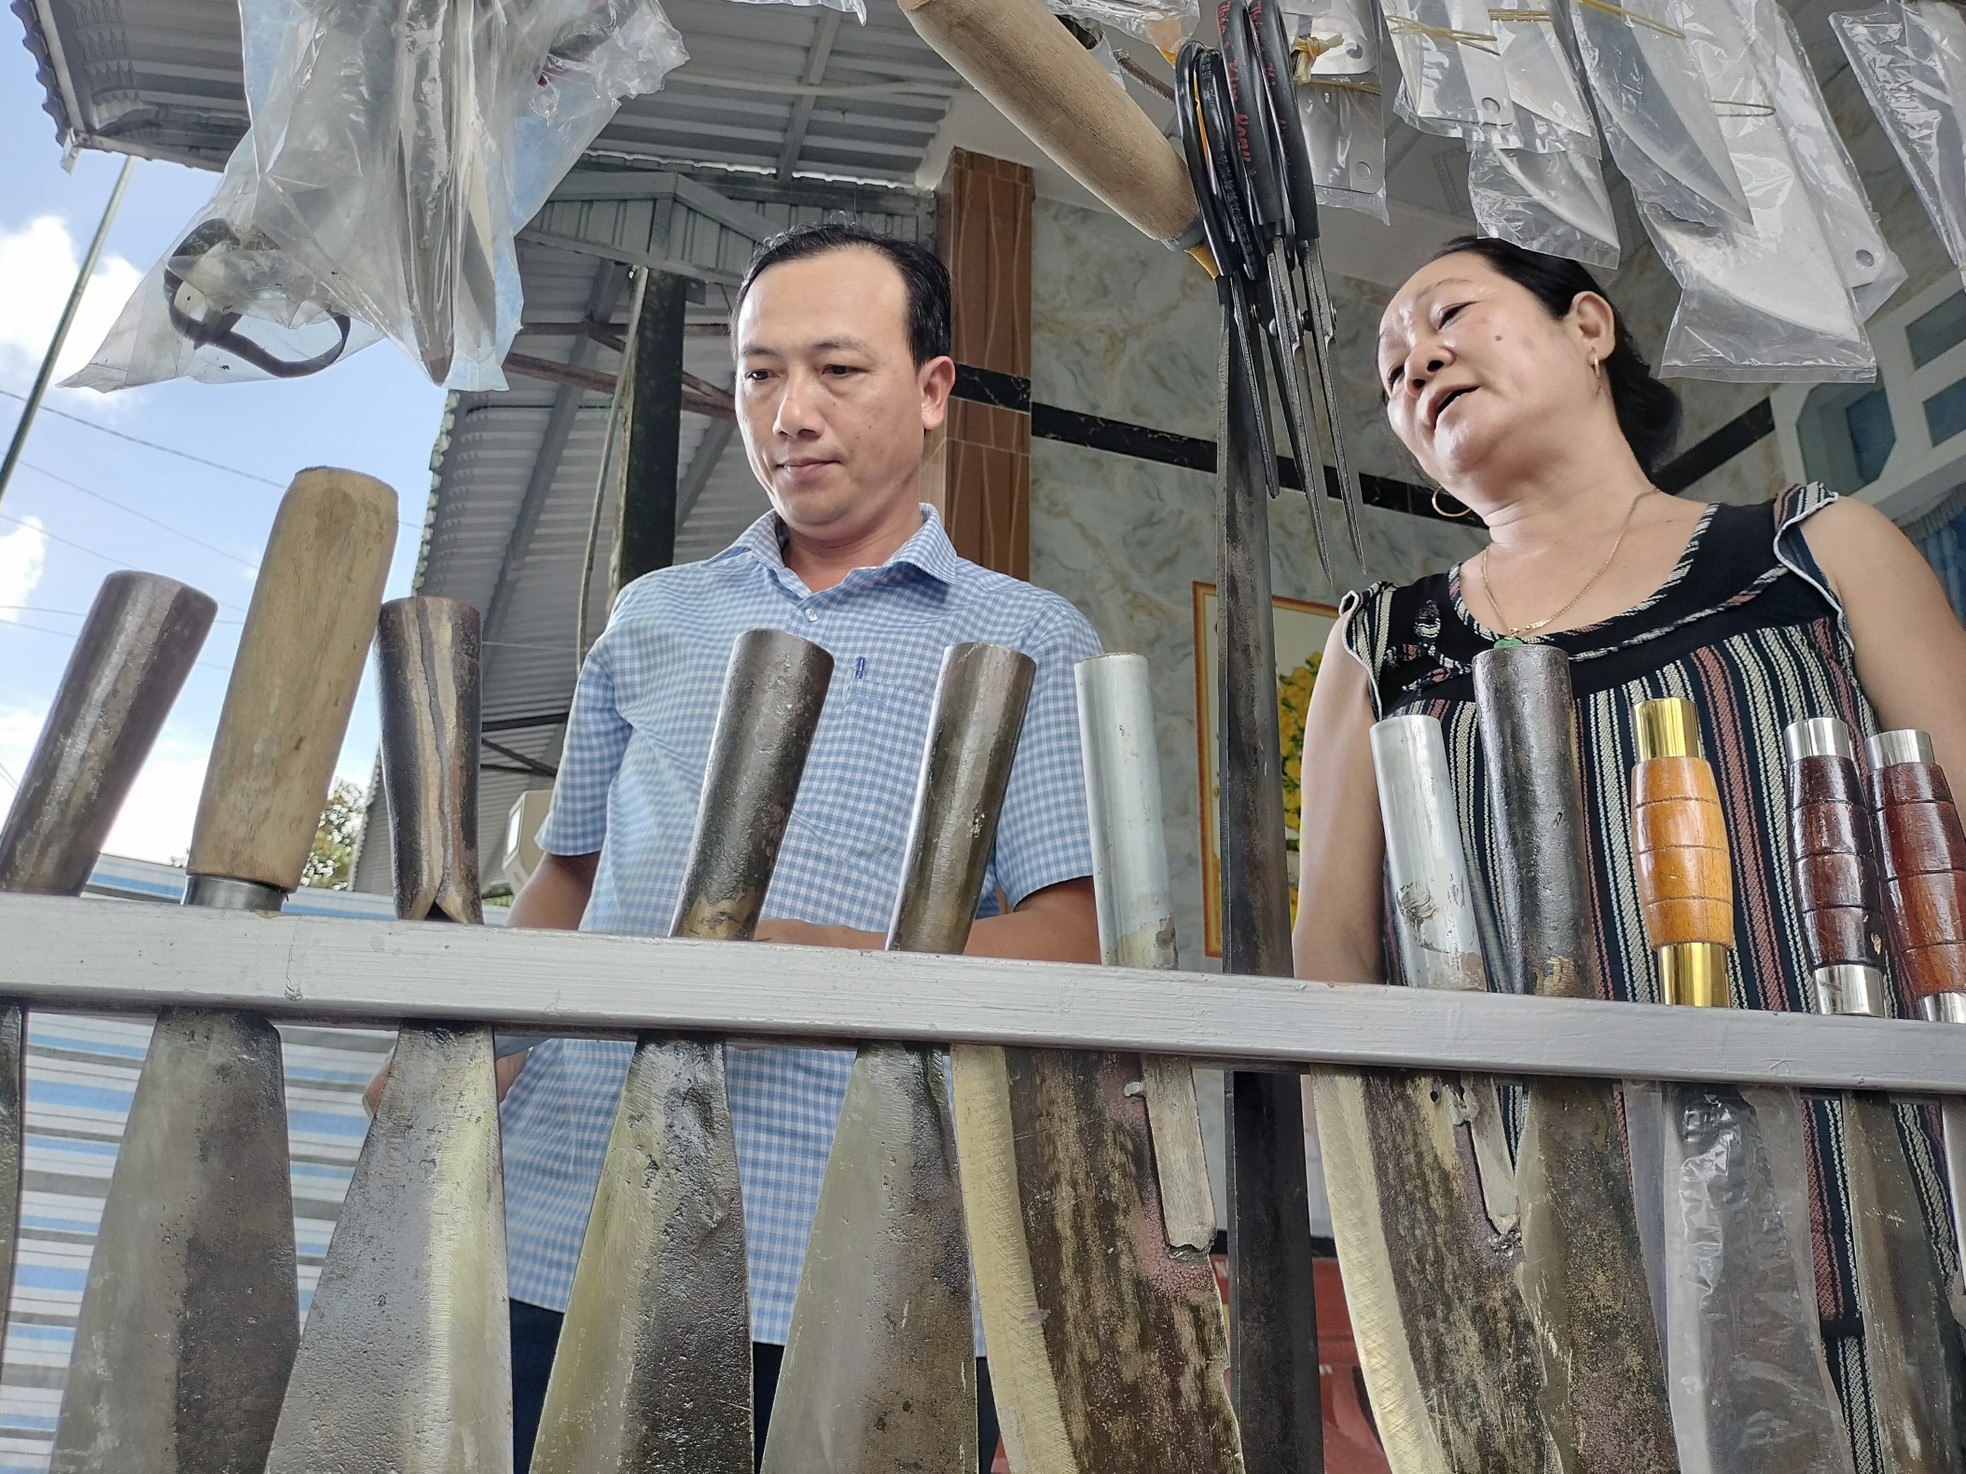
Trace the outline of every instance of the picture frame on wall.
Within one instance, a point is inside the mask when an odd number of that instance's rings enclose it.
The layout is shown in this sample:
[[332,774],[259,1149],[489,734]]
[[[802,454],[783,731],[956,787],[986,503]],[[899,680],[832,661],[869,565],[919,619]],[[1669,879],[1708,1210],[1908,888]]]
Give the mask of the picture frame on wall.
[[[1273,602],[1291,916],[1296,915],[1301,766],[1305,716],[1327,640],[1341,612],[1334,606],[1275,595]],[[1198,581],[1193,584],[1198,765],[1205,952],[1213,958],[1222,956],[1221,862],[1218,770],[1221,732],[1217,585]]]

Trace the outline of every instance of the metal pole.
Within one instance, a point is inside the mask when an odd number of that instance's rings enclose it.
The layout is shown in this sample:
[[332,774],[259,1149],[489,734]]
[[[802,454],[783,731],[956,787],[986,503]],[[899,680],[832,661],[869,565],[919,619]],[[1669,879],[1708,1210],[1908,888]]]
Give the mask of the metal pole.
[[135,161],[134,155],[126,155],[99,223],[55,330],[52,340],[28,395],[0,469],[0,500],[4,496],[70,330],[100,255]]

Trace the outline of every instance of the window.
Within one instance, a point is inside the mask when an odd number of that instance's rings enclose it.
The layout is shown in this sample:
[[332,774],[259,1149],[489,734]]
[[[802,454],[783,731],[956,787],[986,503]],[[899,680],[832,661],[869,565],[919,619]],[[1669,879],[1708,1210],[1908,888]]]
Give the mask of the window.
[[1913,367],[1921,368],[1966,339],[1966,294],[1954,293],[1915,319],[1905,330]]
[[1799,413],[1796,428],[1808,480],[1819,481],[1840,494],[1854,493],[1877,479],[1897,442],[1886,393],[1881,386],[1861,384],[1821,384],[1810,391]]

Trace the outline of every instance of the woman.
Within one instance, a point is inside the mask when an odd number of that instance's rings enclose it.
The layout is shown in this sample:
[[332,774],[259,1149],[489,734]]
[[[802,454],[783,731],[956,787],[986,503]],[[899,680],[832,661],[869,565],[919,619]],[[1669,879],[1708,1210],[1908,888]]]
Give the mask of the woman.
[[[1473,658],[1502,639],[1549,641],[1572,657],[1590,851],[1600,879],[1597,927],[1603,986],[1612,998],[1659,1000],[1625,854],[1635,703],[1649,696],[1688,695],[1701,707],[1737,857],[1736,997],[1762,1008],[1808,1011],[1812,1005],[1788,879],[1782,731],[1795,718],[1835,714],[1858,735],[1907,726],[1930,732],[1941,764],[1966,780],[1966,639],[1933,573],[1905,537],[1873,507],[1804,487],[1757,506],[1706,506],[1661,493],[1648,476],[1670,450],[1680,416],[1676,395],[1652,376],[1610,304],[1581,266],[1490,240],[1455,240],[1402,287],[1382,316],[1377,361],[1391,427],[1430,476],[1488,527],[1490,545],[1450,572],[1354,595],[1330,641],[1308,715],[1303,767],[1302,895],[1294,952],[1299,977],[1380,982],[1386,975],[1382,909],[1383,843],[1367,732],[1375,719],[1401,711],[1429,712],[1444,721],[1471,864],[1494,889],[1495,857],[1484,805],[1471,676]],[[1860,1471],[1880,1466],[1846,1237],[1839,1171],[1814,1173],[1818,1287],[1833,1375],[1845,1400]],[[1928,1140],[1912,1153],[1946,1273],[1955,1267]],[[1813,1164],[1836,1161],[1829,1106],[1816,1103]]]

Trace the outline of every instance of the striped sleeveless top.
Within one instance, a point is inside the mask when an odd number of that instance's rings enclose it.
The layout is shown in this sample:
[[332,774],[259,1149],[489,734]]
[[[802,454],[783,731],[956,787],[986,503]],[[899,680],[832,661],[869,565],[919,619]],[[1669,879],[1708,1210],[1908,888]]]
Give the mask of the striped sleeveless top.
[[[1856,677],[1848,622],[1803,538],[1802,523],[1835,496],[1810,485],[1791,488],[1769,504],[1708,506],[1678,564],[1654,595],[1602,623],[1545,637],[1571,657],[1601,991],[1609,999],[1658,1003],[1658,985],[1641,918],[1629,815],[1629,774],[1637,758],[1634,707],[1648,697],[1687,697],[1698,707],[1733,849],[1736,931],[1729,976],[1734,1007],[1811,1012],[1813,1000],[1791,885],[1783,730],[1800,717],[1836,716],[1849,725],[1859,748],[1877,721]],[[1459,567],[1398,588],[1384,582],[1346,598],[1348,650],[1368,671],[1376,715],[1422,712],[1442,721],[1465,847],[1485,937],[1497,938],[1497,857],[1474,702],[1472,661],[1499,637],[1478,623],[1463,600]],[[1844,1399],[1860,1474],[1882,1468],[1856,1298],[1837,1100],[1811,1097],[1808,1148],[1818,1295],[1832,1374]],[[1942,1178],[1935,1164],[1938,1126],[1933,1108],[1911,1104],[1898,1109],[1913,1176],[1945,1273],[1956,1273]],[[1901,980],[1893,979],[1899,1017],[1919,1016]]]

